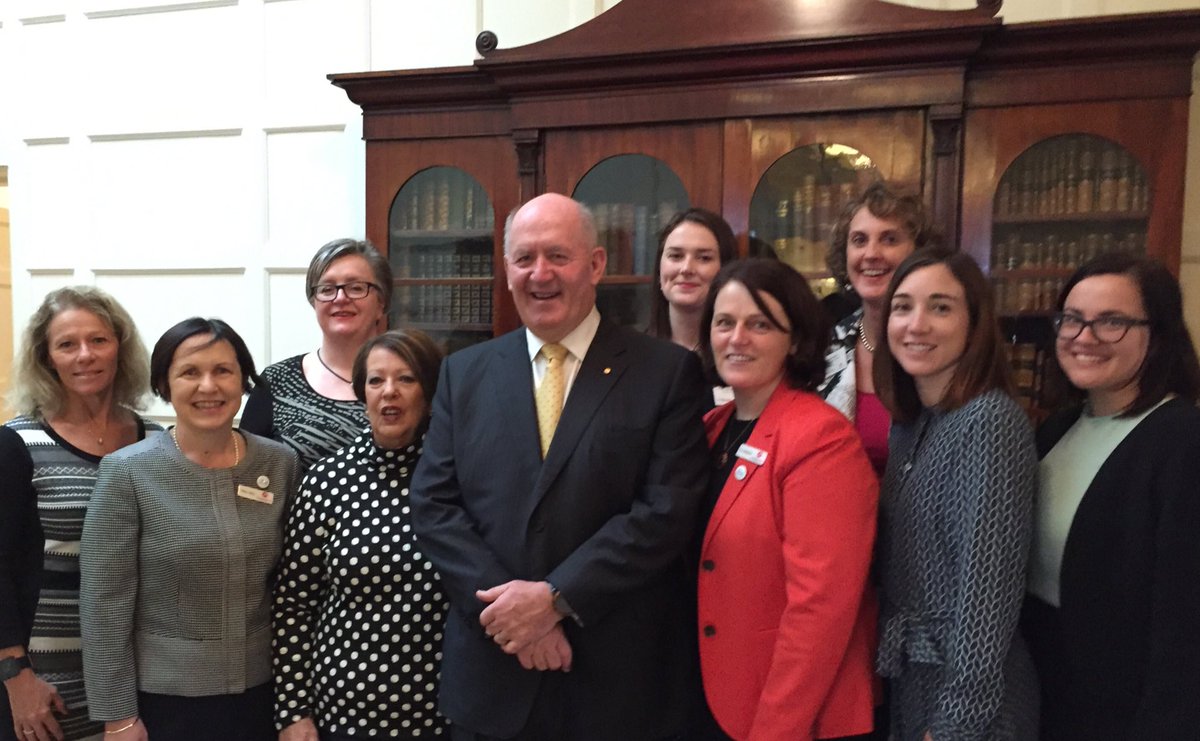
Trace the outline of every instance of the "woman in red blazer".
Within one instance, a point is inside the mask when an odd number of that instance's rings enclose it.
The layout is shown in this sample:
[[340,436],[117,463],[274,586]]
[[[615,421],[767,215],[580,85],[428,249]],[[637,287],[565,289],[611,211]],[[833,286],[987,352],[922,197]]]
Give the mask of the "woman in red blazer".
[[824,379],[824,356],[830,334],[824,315],[804,279],[785,263],[753,258],[728,264],[715,279],[703,319],[711,334],[702,339],[702,356],[734,393],[734,401],[712,411],[705,419],[716,470],[708,504],[698,572],[698,635],[705,700],[715,723],[696,737],[747,739],[752,741],[826,739],[871,732],[874,680],[872,669],[876,606],[868,586],[878,498],[877,481],[857,435],[843,416],[811,392]]

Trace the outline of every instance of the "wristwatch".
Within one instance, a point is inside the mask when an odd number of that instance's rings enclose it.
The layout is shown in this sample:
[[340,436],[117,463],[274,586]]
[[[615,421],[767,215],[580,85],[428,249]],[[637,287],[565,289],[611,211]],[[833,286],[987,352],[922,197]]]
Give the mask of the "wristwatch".
[[32,668],[31,661],[27,655],[16,657],[7,657],[0,660],[0,681],[6,681],[15,677],[22,671],[27,668]]

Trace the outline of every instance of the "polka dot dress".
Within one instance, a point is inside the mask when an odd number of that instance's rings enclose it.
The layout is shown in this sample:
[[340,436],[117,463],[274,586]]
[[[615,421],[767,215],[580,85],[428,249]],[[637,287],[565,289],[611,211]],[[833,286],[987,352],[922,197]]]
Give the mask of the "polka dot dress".
[[321,731],[370,738],[424,738],[446,735],[446,723],[435,711],[443,626],[448,606],[436,572],[417,547],[411,527],[409,483],[420,452],[419,444],[397,451],[378,449],[368,430],[348,446],[313,466],[305,477],[289,519],[274,610],[274,667],[277,723],[281,728],[309,716]]

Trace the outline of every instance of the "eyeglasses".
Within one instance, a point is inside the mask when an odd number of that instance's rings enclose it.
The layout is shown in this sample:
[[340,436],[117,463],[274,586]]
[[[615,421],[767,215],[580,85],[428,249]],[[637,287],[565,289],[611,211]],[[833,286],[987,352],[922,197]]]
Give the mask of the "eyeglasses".
[[366,298],[372,288],[379,290],[378,286],[368,282],[360,281],[354,281],[341,284],[322,283],[312,286],[313,294],[318,301],[331,302],[335,300],[339,291],[343,292],[349,300],[358,300]]
[[1059,313],[1054,316],[1053,325],[1058,338],[1066,340],[1073,340],[1079,337],[1085,328],[1090,328],[1097,341],[1108,344],[1120,342],[1133,326],[1150,326],[1152,321],[1121,316],[1103,316],[1090,320],[1085,320],[1077,314]]

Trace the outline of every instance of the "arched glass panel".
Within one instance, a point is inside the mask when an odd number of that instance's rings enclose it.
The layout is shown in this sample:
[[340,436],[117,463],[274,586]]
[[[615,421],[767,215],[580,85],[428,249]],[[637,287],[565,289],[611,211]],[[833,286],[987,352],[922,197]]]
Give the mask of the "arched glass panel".
[[805,275],[819,296],[828,295],[839,288],[827,270],[825,255],[832,229],[845,203],[854,198],[870,183],[880,177],[870,157],[851,146],[835,143],[816,143],[796,148],[775,161],[762,177],[755,189],[750,203],[750,254],[773,253]]
[[472,176],[459,168],[438,166],[422,170],[407,181],[398,192],[389,211],[388,253],[395,280],[390,326],[420,329],[440,340],[449,352],[492,337],[494,210],[485,190]]
[[1037,421],[1045,414],[1042,407],[1051,401],[1043,398],[1044,370],[1055,343],[1049,319],[1067,279],[1082,264],[1103,253],[1121,251],[1144,253],[1151,195],[1147,176],[1135,157],[1115,142],[1089,134],[1066,134],[1035,143],[1012,162],[999,180],[993,206],[992,252],[990,268],[997,308],[1003,319],[1005,336],[1010,339],[1010,355],[1019,401]]
[[648,323],[650,287],[659,229],[675,212],[689,208],[689,199],[681,178],[664,162],[648,155],[626,154],[606,158],[587,172],[574,189],[573,197],[589,206],[595,215],[599,241],[608,253],[606,276],[598,289],[597,303],[603,315],[620,324],[643,327]]

